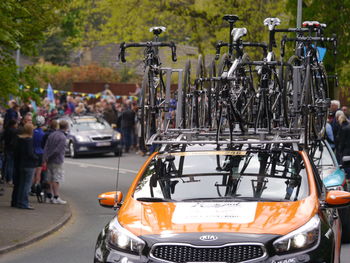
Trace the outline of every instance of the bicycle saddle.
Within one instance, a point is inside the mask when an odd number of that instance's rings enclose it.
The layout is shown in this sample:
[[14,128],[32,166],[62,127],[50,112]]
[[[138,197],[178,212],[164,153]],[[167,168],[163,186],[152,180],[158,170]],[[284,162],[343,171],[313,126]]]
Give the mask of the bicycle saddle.
[[166,31],[166,27],[160,26],[155,26],[157,27],[152,27],[150,28],[150,32],[152,32],[156,35],[162,34],[161,33]]
[[279,18],[267,18],[264,20],[264,24],[266,27],[267,25],[270,31],[274,30],[275,26],[280,25],[280,21],[281,22]]
[[238,19],[239,21],[239,17],[236,15],[227,14],[223,16],[223,19],[230,23],[235,23]]
[[317,21],[304,21],[302,24],[303,27],[312,28],[316,28],[325,26],[325,24],[322,24]]
[[247,33],[247,29],[245,28],[234,28],[231,33],[233,37],[233,41],[236,41],[240,39],[241,37],[246,35]]

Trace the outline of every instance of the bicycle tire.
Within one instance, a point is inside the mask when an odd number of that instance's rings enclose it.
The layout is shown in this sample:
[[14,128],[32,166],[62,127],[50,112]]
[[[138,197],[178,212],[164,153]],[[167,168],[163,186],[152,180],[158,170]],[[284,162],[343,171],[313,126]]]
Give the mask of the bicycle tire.
[[[302,99],[300,95],[302,92],[301,90],[299,95],[295,88],[297,87],[297,83],[294,83],[293,76],[293,67],[301,65],[301,60],[297,56],[293,55],[293,56],[289,58],[287,65],[288,66],[282,69],[285,69],[282,74],[283,78],[282,83],[282,99],[284,120],[286,127],[293,128],[300,128],[300,120],[299,122],[301,111],[301,103]],[[302,84],[304,80],[304,75],[302,70],[301,73],[300,78],[300,83]]]
[[148,65],[145,70],[142,82],[141,105],[141,116],[140,120],[141,124],[141,138],[145,146],[150,137],[156,132],[156,124],[154,108],[155,106],[155,98],[153,90],[152,92],[153,82],[153,76]]
[[[215,121],[218,108],[218,98],[219,94],[218,93],[218,89],[215,81],[211,80],[210,80],[208,90],[208,107],[209,111],[208,118],[208,124],[210,128],[215,129],[215,125],[216,123]],[[216,75],[216,64],[214,58],[209,65],[208,74],[210,79],[217,76]]]
[[277,67],[272,67],[270,89],[270,109],[272,117],[271,127],[274,128],[280,127],[284,127],[284,116],[283,111],[284,113],[283,100],[283,94],[282,90],[283,90],[281,81],[282,79],[281,74],[282,74],[281,70]]
[[183,88],[182,109],[182,128],[185,129],[192,128],[193,118],[193,95],[191,92],[191,64],[190,60],[188,60],[185,65],[184,74]]
[[328,85],[326,71],[322,65],[318,65],[317,68],[311,70],[312,74],[312,88],[311,92],[313,105],[315,107],[314,114],[312,119],[313,133],[317,140],[323,137],[325,132],[328,115],[328,108],[329,106],[327,102],[327,97]]
[[[196,97],[195,118],[196,122],[196,127],[199,128],[206,128],[208,125],[208,120],[207,116],[208,114],[207,95],[206,83],[203,81],[196,81],[196,92],[198,93]],[[203,56],[201,54],[198,56],[198,60],[196,70],[196,80],[207,77],[206,76],[205,65]]]
[[309,143],[312,136],[313,124],[313,120],[312,122],[313,117],[311,113],[310,108],[313,104],[311,94],[311,74],[310,65],[307,65],[305,71],[305,78],[303,82],[303,91],[301,95],[301,112],[298,119],[298,124],[304,128],[305,137],[305,144]]
[[[256,106],[256,92],[254,87],[252,71],[250,66],[245,66],[240,69],[240,75],[242,80],[244,80],[240,83],[242,86],[242,93],[239,95],[237,103],[238,105],[236,108],[240,110],[239,113],[241,117],[241,121],[244,121],[240,125],[242,131],[244,132],[248,130],[249,128],[253,126],[254,120],[254,110]],[[242,63],[246,63],[251,61],[249,56],[245,53],[242,57]]]

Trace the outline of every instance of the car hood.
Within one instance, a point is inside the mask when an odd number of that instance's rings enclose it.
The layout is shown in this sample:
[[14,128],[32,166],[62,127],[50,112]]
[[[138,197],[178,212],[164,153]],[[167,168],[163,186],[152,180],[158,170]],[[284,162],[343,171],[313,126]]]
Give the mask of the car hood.
[[163,202],[159,203],[145,202],[140,202],[130,197],[123,205],[118,214],[118,219],[121,225],[133,233],[138,236],[156,234],[168,234],[198,232],[227,232],[284,235],[306,223],[317,211],[317,198],[310,196],[305,199],[293,202]]

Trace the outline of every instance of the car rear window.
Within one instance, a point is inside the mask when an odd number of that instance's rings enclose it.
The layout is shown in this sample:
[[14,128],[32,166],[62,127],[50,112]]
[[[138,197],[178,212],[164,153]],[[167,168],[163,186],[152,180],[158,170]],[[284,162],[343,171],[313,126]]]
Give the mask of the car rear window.
[[307,177],[303,161],[299,153],[295,152],[278,150],[274,151],[266,151],[248,150],[246,151],[227,151],[193,152],[166,154],[160,154],[153,159],[142,176],[134,192],[134,198],[139,200],[180,201],[212,200],[255,201],[295,201],[305,198],[309,194]]

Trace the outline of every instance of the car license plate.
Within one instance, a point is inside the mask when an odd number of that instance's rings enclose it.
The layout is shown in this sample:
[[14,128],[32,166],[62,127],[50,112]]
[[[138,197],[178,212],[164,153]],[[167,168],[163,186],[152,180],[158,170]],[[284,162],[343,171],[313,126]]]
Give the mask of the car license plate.
[[100,142],[96,143],[96,146],[100,147],[103,146],[109,146],[112,144],[109,142]]

